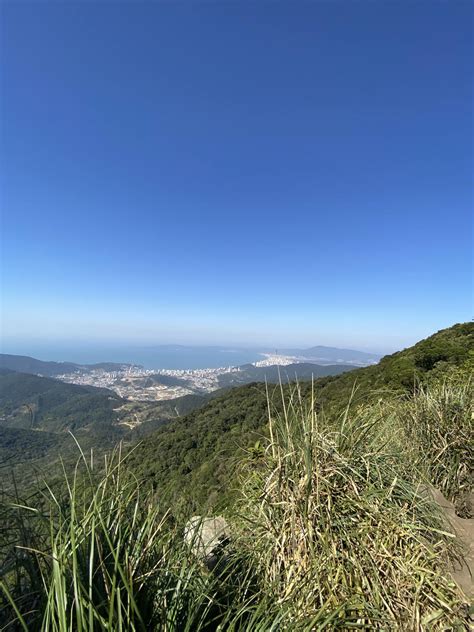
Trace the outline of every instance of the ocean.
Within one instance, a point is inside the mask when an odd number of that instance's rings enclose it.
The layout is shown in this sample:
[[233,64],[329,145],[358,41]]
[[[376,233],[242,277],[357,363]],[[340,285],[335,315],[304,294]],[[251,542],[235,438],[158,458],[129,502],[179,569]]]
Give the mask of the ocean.
[[27,355],[43,361],[59,361],[72,362],[80,364],[91,364],[101,362],[115,362],[141,365],[149,369],[187,369],[214,368],[232,366],[238,366],[259,360],[263,357],[258,349],[209,346],[159,345],[159,346],[83,345],[70,344],[66,345],[47,345],[43,344],[4,346],[1,352],[22,355]]

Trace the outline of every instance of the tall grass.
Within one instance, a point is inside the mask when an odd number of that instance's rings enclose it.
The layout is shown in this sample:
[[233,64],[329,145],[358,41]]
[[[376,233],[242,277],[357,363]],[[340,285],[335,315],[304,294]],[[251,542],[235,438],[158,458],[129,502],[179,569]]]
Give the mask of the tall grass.
[[49,491],[48,510],[17,504],[9,504],[17,519],[16,543],[0,563],[3,606],[0,611],[0,621],[8,625],[5,629],[51,632],[120,631],[127,632],[158,630],[162,632],[228,629],[270,629],[279,619],[274,611],[270,622],[271,605],[265,604],[265,595],[260,592],[257,600],[252,579],[241,558],[230,556],[224,573],[210,573],[184,542],[182,522],[168,510],[163,511],[152,496],[127,472],[119,451],[106,465],[99,477],[83,460],[81,476],[76,472],[72,479],[65,478],[66,497],[59,497],[53,489]]
[[293,610],[293,629],[405,629],[410,630],[465,629],[466,622],[460,593],[445,571],[449,557],[457,554],[452,537],[433,503],[422,494],[416,482],[404,477],[403,454],[396,450],[400,442],[390,440],[396,435],[395,415],[384,417],[377,406],[353,411],[350,405],[337,423],[331,423],[315,413],[315,401],[303,401],[296,386],[280,414],[269,411],[270,439],[265,449],[251,455],[243,468],[242,484],[243,488],[242,509],[244,537],[241,546],[248,546],[263,583],[272,588],[275,599]]
[[297,384],[274,411],[268,397],[269,436],[253,448],[239,468],[240,502],[227,510],[233,536],[224,562],[210,572],[183,539],[188,514],[180,507],[166,507],[131,474],[118,449],[99,470],[83,456],[72,475],[65,471],[63,488],[47,488],[41,500],[4,499],[3,529],[0,528],[0,630],[29,630],[33,632],[143,632],[229,631],[258,632],[293,630],[464,630],[468,628],[463,599],[447,570],[449,561],[459,554],[454,535],[426,491],[426,479],[453,495],[465,485],[465,463],[470,454],[463,441],[469,438],[468,392],[448,390],[439,385],[433,390],[420,389],[412,402],[396,400],[363,406],[349,405],[341,418],[327,419],[317,411],[314,396],[303,399]]
[[458,515],[468,518],[474,516],[474,508],[472,501],[474,486],[474,427],[473,382],[469,379],[461,380],[444,380],[428,387],[420,385],[413,397],[397,406],[396,414],[404,434],[407,448],[413,462],[431,484],[437,488],[450,500],[454,502]]

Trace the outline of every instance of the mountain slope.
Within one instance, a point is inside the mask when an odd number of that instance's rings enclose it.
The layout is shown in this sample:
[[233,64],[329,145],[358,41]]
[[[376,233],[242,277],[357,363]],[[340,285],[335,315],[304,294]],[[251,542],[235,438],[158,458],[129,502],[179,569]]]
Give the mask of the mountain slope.
[[306,359],[318,363],[331,364],[341,362],[357,366],[364,366],[374,364],[382,357],[378,354],[349,349],[331,347],[319,345],[306,349],[285,349],[280,352],[285,355],[292,355]]
[[103,452],[109,450],[122,440],[129,443],[144,437],[172,419],[201,406],[208,400],[203,396],[192,395],[160,402],[129,402],[121,398],[114,392],[104,388],[66,383],[53,378],[15,372],[8,369],[0,369],[0,485],[11,486],[11,470],[14,469],[18,485],[25,487],[33,481],[35,469],[43,472],[40,478],[52,476],[59,470],[57,466],[59,457],[73,464],[80,454],[71,432],[86,453],[93,448],[97,458]]
[[[173,495],[184,493],[192,496],[198,503],[213,502],[231,492],[230,474],[232,470],[232,461],[241,450],[253,445],[261,434],[266,433],[267,413],[266,388],[261,384],[252,384],[243,387],[232,389],[223,395],[210,400],[205,406],[173,421],[146,438],[129,456],[133,470],[158,489],[168,488]],[[474,323],[465,323],[443,330],[407,349],[382,359],[378,365],[359,369],[337,376],[316,380],[314,389],[317,405],[337,412],[347,405],[355,384],[357,386],[356,398],[359,402],[395,393],[409,393],[416,379],[426,380],[445,373],[451,368],[460,366],[472,359],[474,352]],[[310,382],[300,384],[301,397],[310,397],[312,388]],[[280,399],[279,388],[274,386],[269,389],[272,400],[278,407]]]
[[8,369],[19,372],[25,373],[40,374],[46,376],[54,376],[63,373],[72,372],[77,369],[77,365],[69,362],[50,362],[38,360],[29,356],[25,356],[6,354],[0,354],[0,368]]
[[247,384],[252,382],[285,383],[297,380],[306,380],[319,377],[333,375],[338,375],[344,372],[354,370],[354,366],[348,365],[331,365],[323,366],[311,363],[296,363],[283,366],[272,365],[272,366],[257,367],[251,364],[241,366],[238,371],[229,372],[219,376],[219,385],[222,387],[227,387]]
[[[352,409],[347,417],[315,416],[307,404],[313,385],[283,387],[288,414],[273,416],[271,442],[258,440],[266,430],[267,408],[265,387],[261,384],[232,389],[217,396],[201,409],[168,424],[130,453],[123,470],[114,459],[85,480],[80,474],[66,490],[63,480],[52,481],[54,503],[45,501],[49,494],[5,505],[0,532],[3,583],[8,587],[6,624],[14,624],[20,611],[29,623],[23,628],[43,630],[45,620],[73,620],[78,611],[85,622],[93,614],[99,620],[122,620],[124,630],[144,626],[157,630],[176,612],[171,629],[326,629],[334,624],[339,629],[413,629],[448,630],[469,629],[469,584],[457,578],[465,596],[452,581],[450,561],[459,564],[459,536],[430,497],[427,481],[437,490],[448,491],[452,515],[469,517],[470,472],[472,461],[471,387],[464,377],[472,352],[472,328],[453,328],[387,360],[376,372],[367,370],[318,381],[314,386],[318,402],[330,387],[357,380],[367,401],[380,396],[366,388],[371,379],[387,392],[406,394]],[[202,516],[211,503],[225,520],[188,520],[197,507],[179,503],[181,495],[192,496]],[[404,384],[409,366],[429,386],[418,384],[414,396]],[[15,429],[10,435],[10,442],[27,453],[24,431]],[[207,546],[223,521],[225,540],[211,551]],[[280,385],[269,387],[270,397],[279,398]],[[48,451],[49,434],[45,432],[43,449]],[[121,599],[108,599],[115,589]],[[58,616],[57,602],[65,604]],[[442,380],[452,372],[447,385]]]
[[416,381],[442,377],[453,368],[472,363],[474,358],[474,323],[468,322],[442,330],[408,348],[382,358],[377,365],[359,369],[349,374],[344,374],[335,378],[325,378],[320,381],[318,392],[321,405],[339,408],[347,403],[355,386],[356,390],[355,398],[363,400],[368,397],[385,396],[390,393],[401,393],[413,390]]
[[304,353],[309,357],[325,357],[329,359],[341,359],[345,360],[354,359],[362,361],[370,361],[380,356],[376,354],[350,349],[329,347],[327,346],[318,345],[304,350]]
[[64,383],[55,379],[20,373],[0,374],[0,412],[1,426],[6,426],[56,432],[67,430],[75,430],[81,427],[112,423],[118,416],[113,410],[123,404],[123,400],[113,392],[106,389]]
[[42,361],[28,356],[24,356],[7,354],[0,354],[0,369],[8,369],[17,372],[35,374],[48,377],[54,377],[62,374],[75,372],[79,369],[84,370],[102,369],[109,371],[117,370],[124,365],[121,364],[106,362],[88,365],[81,365],[70,362]]

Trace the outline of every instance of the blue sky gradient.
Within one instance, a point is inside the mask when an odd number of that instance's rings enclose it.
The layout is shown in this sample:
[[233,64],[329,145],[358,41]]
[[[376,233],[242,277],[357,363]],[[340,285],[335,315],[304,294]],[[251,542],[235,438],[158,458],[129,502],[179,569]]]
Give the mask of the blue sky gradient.
[[177,3],[11,2],[1,4],[2,242],[2,326],[5,349],[58,341],[300,345],[329,344],[383,351],[403,347],[443,327],[472,318],[472,2],[186,2]]

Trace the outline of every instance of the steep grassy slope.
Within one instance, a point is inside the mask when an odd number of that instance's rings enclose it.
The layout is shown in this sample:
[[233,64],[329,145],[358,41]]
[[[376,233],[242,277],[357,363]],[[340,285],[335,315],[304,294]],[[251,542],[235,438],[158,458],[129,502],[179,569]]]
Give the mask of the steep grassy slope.
[[[260,436],[266,433],[266,394],[264,385],[254,384],[234,389],[212,400],[202,408],[174,421],[148,437],[134,450],[130,457],[133,470],[160,490],[168,489],[172,495],[185,493],[199,504],[208,501],[212,504],[232,493],[233,483],[229,477],[234,459],[241,457],[242,451],[254,445]],[[412,392],[416,381],[430,380],[447,374],[452,368],[470,364],[474,353],[474,323],[465,323],[443,330],[407,349],[382,359],[378,365],[360,369],[334,377],[323,378],[315,382],[315,401],[318,409],[323,408],[335,415],[346,407],[355,386],[354,404],[359,405],[385,397]],[[280,406],[281,395],[278,387],[270,387],[270,397],[276,407]],[[311,396],[311,382],[302,382],[300,390],[303,399]]]

